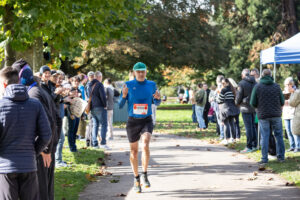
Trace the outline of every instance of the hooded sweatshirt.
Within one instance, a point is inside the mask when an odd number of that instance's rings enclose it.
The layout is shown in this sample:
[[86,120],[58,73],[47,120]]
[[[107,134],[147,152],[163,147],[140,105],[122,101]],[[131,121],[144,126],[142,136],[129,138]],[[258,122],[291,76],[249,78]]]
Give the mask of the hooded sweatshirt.
[[47,145],[51,137],[51,129],[44,109],[39,101],[34,99],[29,98],[25,85],[13,84],[8,86],[7,87],[3,99],[0,100],[0,173],[23,173],[32,172],[37,170],[36,163],[36,155],[40,153]]
[[240,111],[243,113],[255,113],[255,109],[250,105],[251,94],[253,89],[256,84],[255,78],[250,76],[245,76],[241,82],[239,83],[235,101],[236,105],[239,105],[240,107]]
[[258,119],[264,119],[277,117],[281,117],[282,113],[282,109],[281,109],[284,104],[284,97],[281,90],[280,86],[278,84],[274,83],[273,78],[269,76],[266,76],[261,78],[259,84],[256,85],[253,89],[251,96],[250,104],[254,107],[258,109],[257,110]]

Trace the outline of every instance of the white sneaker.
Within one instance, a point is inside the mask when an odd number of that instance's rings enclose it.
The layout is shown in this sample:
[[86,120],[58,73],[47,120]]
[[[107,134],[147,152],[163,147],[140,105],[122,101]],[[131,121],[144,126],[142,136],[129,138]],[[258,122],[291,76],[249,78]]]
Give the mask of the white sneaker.
[[111,148],[110,148],[106,145],[100,145],[100,148],[106,150],[111,150]]
[[221,144],[226,145],[224,146],[228,145],[228,141],[225,139],[221,141]]
[[55,166],[57,168],[65,167],[69,167],[66,163],[62,162],[58,162],[60,163],[56,163]]
[[232,144],[230,143],[235,143],[235,139],[231,138],[230,138],[228,142],[228,143]]

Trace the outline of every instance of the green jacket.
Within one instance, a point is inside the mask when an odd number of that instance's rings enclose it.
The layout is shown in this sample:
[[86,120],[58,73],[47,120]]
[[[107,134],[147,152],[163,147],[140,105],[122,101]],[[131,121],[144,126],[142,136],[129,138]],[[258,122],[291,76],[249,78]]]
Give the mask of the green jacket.
[[266,77],[261,78],[260,82],[253,89],[251,96],[250,103],[253,107],[257,108],[257,113],[258,119],[263,119],[277,117],[281,117],[282,113],[282,109],[281,108],[284,104],[284,97],[281,90],[279,85],[275,83],[274,84],[273,78],[269,76],[264,76]]
[[[205,90],[201,89],[197,91],[195,97],[197,107],[198,106],[204,107],[206,103],[207,99],[207,94]],[[203,99],[201,103],[199,103],[198,104],[197,99],[201,99],[201,98]]]

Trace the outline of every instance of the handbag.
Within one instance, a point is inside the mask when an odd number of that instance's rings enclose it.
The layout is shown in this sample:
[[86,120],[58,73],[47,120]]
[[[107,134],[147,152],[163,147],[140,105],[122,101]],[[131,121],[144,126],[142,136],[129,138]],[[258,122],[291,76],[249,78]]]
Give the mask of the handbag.
[[91,105],[93,93],[93,91],[96,85],[96,84],[95,82],[92,88],[91,93],[89,98],[88,103],[85,109],[86,114],[89,114],[91,110]]

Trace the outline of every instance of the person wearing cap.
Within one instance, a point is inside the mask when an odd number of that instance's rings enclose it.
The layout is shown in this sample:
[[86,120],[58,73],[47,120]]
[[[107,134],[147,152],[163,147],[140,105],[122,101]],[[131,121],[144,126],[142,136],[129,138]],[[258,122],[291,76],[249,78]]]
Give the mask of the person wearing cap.
[[42,105],[38,100],[28,97],[27,89],[24,84],[20,84],[20,74],[23,74],[21,82],[30,84],[29,83],[32,79],[32,73],[29,66],[26,67],[18,65],[20,72],[17,68],[7,67],[3,68],[0,72],[1,93],[4,92],[4,96],[0,101],[0,114],[1,118],[0,123],[1,128],[0,151],[0,199],[18,199],[35,200],[44,199],[39,196],[39,185],[37,173],[38,168],[37,163],[37,158],[49,143],[51,138],[51,129],[46,114],[45,110]]
[[93,148],[99,148],[98,141],[97,139],[99,126],[101,125],[101,141],[100,148],[107,150],[109,149],[109,148],[106,143],[107,125],[107,103],[105,90],[103,85],[100,81],[102,80],[102,76],[101,72],[96,72],[94,78],[89,84],[87,95],[91,100],[91,113],[93,125],[92,132],[92,144]]
[[121,94],[119,102],[119,107],[122,108],[125,104],[127,100],[128,104],[128,110],[129,116],[126,127],[127,134],[130,145],[130,160],[133,171],[134,177],[134,190],[138,193],[142,192],[140,178],[138,170],[138,143],[141,137],[143,142],[142,165],[143,171],[142,175],[142,179],[146,188],[150,187],[150,183],[148,179],[147,172],[150,155],[149,145],[154,126],[153,127],[152,114],[152,101],[156,106],[160,105],[161,101],[160,94],[157,89],[155,82],[146,79],[147,72],[147,68],[145,64],[141,62],[139,62],[134,65],[133,69],[135,78],[134,80],[128,81],[124,84]]
[[[28,64],[19,72],[20,82],[21,84],[27,86],[27,90],[29,97],[38,100],[43,106],[46,112],[47,118],[50,124],[50,129],[52,133],[50,141],[46,148],[42,151],[40,155],[38,155],[36,160],[37,164],[37,174],[39,185],[39,195],[41,199],[52,199],[49,197],[54,197],[54,168],[55,170],[54,156],[59,136],[57,130],[56,106],[50,95],[43,89],[39,85],[39,83],[34,80],[33,72]],[[15,66],[19,65],[16,62]]]

